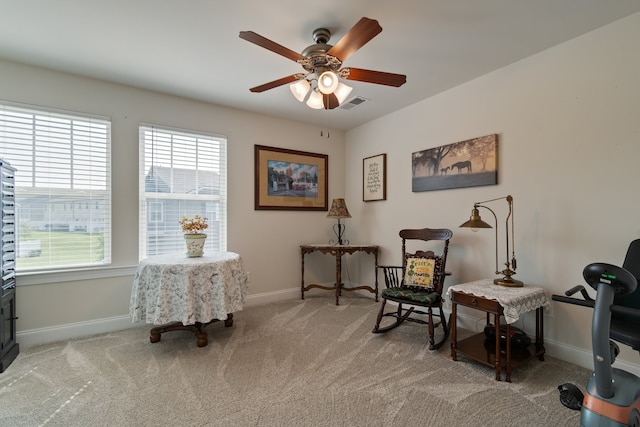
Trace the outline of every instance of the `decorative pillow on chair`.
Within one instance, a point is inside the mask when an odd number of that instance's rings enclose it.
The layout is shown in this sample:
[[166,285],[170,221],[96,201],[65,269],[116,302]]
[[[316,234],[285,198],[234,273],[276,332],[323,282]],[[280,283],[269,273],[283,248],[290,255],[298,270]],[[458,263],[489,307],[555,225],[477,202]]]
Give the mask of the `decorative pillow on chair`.
[[406,258],[406,266],[403,286],[413,290],[423,291],[427,291],[431,292],[435,291],[435,276],[441,273],[442,269],[442,257],[438,256],[430,257],[418,257],[407,255]]

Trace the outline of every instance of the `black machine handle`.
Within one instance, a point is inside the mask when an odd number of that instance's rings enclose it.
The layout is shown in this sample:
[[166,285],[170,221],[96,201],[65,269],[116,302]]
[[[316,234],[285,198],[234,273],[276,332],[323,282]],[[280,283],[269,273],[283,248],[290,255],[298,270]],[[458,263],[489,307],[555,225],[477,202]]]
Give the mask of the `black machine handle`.
[[579,291],[584,299],[584,300],[591,301],[595,301],[594,299],[590,297],[583,285],[578,285],[566,291],[565,294],[566,296],[570,296],[574,294]]
[[[593,308],[595,305],[595,301],[587,292],[583,285],[577,285],[570,289],[565,292],[565,296],[559,295],[552,295],[552,300],[577,305],[589,307]],[[583,299],[581,299],[570,297],[573,295],[579,291]]]
[[[565,303],[593,308],[595,305],[595,300],[589,296],[586,290],[581,284],[566,291],[565,296],[556,294],[552,295],[552,300]],[[629,318],[634,320],[640,322],[640,310],[638,309],[614,304],[610,306],[611,313]],[[577,292],[580,292],[584,299],[581,299],[569,297]]]
[[594,308],[595,304],[595,300],[584,300],[565,296],[557,295],[553,294],[555,295],[552,295],[552,300],[571,304],[576,305],[584,306]]

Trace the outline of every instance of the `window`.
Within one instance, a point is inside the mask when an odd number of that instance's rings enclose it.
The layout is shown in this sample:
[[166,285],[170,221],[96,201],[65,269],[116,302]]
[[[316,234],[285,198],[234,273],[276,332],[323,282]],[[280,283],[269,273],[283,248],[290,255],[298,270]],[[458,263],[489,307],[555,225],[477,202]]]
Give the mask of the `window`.
[[209,228],[205,231],[208,236],[204,251],[226,251],[226,137],[143,124],[140,128],[139,136],[140,150],[139,186],[140,202],[140,258],[173,252],[186,252],[184,238],[179,223],[182,216],[192,217],[198,214],[208,219]]
[[[17,169],[16,176],[17,257],[16,270],[22,272],[108,265],[111,261],[111,223],[110,154],[111,124],[108,118],[52,110],[0,101],[0,156]],[[95,209],[80,209],[91,204]]]
[[163,212],[164,210],[162,202],[149,202],[147,206],[148,206],[148,218],[149,222],[158,223],[163,222]]

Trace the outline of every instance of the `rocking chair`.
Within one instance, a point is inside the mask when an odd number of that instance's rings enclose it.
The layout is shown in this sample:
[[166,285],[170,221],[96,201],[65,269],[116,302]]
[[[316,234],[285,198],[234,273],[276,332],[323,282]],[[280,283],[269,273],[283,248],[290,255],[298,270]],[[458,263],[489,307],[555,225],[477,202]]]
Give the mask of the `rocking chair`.
[[[373,333],[381,333],[386,332],[402,324],[404,320],[428,325],[429,341],[429,350],[439,349],[445,342],[449,335],[449,327],[443,312],[443,306],[442,295],[445,276],[445,270],[449,241],[453,234],[450,229],[425,229],[405,229],[400,231],[399,235],[402,239],[402,266],[378,266],[384,273],[386,289],[381,293],[382,301]],[[443,250],[439,255],[432,250],[417,250],[413,252],[407,252],[407,243],[411,240],[423,242],[410,242],[413,244],[431,241],[442,241]],[[388,300],[397,303],[397,309],[385,313],[385,306]],[[384,326],[379,326],[384,317],[391,317],[395,319],[391,324]],[[438,327],[442,328],[442,335],[436,343],[435,332]],[[424,307],[426,311],[419,310],[415,307]],[[437,313],[433,313],[433,308],[437,308]],[[405,309],[404,304],[411,306]]]

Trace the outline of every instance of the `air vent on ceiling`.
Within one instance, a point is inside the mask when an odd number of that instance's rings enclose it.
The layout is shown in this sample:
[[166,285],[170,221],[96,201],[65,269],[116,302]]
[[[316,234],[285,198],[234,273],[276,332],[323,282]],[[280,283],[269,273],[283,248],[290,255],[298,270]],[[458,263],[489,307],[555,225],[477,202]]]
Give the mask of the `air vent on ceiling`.
[[340,108],[349,110],[367,101],[368,101],[368,99],[361,97],[357,96],[355,97],[349,101],[343,104],[342,104]]

